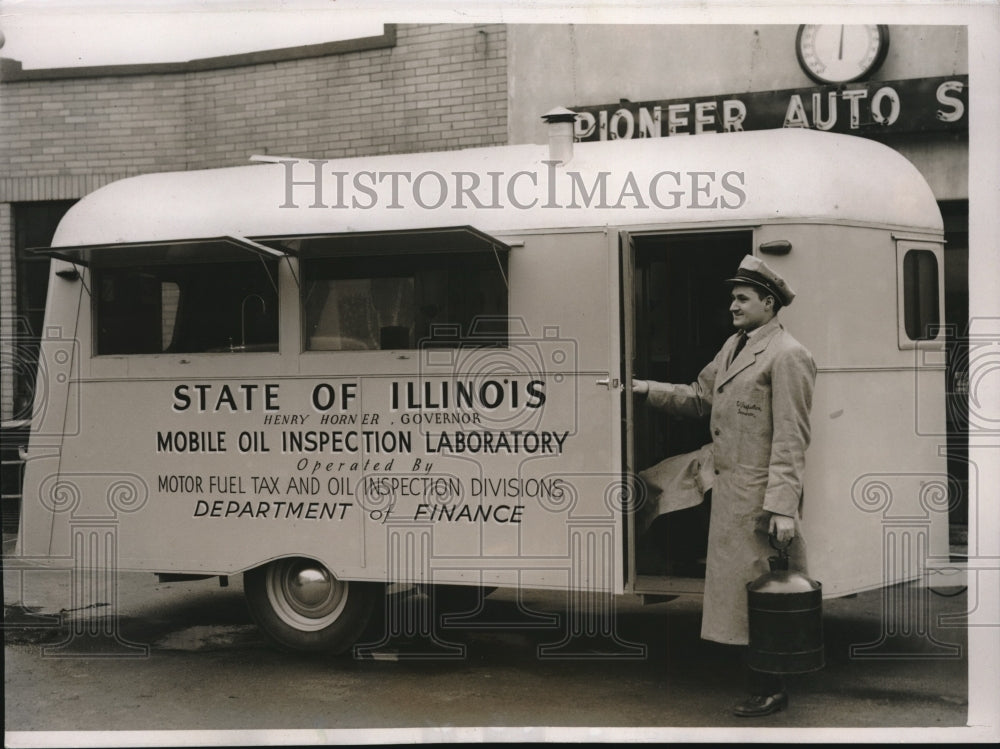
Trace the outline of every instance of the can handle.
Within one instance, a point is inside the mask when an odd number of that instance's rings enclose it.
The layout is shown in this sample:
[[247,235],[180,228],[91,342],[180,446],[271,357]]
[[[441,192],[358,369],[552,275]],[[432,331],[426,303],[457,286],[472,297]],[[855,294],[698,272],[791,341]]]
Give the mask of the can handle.
[[794,537],[789,539],[783,545],[779,545],[776,535],[772,533],[773,534],[769,534],[769,542],[772,548],[782,553],[787,553],[787,550],[793,541]]
[[787,570],[789,565],[789,558],[788,549],[794,539],[790,539],[782,545],[777,540],[775,534],[769,534],[769,540],[770,546],[778,552],[778,557],[769,557],[769,562],[772,572],[782,570]]

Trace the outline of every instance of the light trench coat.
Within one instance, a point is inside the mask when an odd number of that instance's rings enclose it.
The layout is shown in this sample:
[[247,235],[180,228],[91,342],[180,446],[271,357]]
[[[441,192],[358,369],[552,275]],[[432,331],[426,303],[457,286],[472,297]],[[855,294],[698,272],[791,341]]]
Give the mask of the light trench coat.
[[746,584],[769,570],[768,557],[776,555],[769,542],[769,521],[771,512],[795,518],[796,536],[789,549],[791,568],[806,572],[805,544],[799,528],[805,452],[810,440],[810,411],[817,367],[810,353],[773,318],[755,331],[733,363],[728,364],[739,335],[733,335],[691,385],[649,382],[647,405],[674,415],[701,417],[709,415],[712,438],[712,495],[701,638],[732,644],[748,644]]

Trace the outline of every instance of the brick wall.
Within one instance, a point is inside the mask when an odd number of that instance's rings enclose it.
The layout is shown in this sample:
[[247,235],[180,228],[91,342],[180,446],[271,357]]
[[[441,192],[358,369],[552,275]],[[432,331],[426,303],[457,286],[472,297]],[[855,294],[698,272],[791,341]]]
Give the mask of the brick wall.
[[506,30],[503,25],[397,26],[395,46],[326,56],[189,72],[49,80],[5,81],[0,89],[5,104],[0,110],[0,138],[5,145],[0,161],[0,197],[4,202],[69,196],[43,196],[22,182],[46,177],[125,174],[243,164],[252,153],[335,157],[503,144],[507,142]]
[[189,79],[188,166],[215,166],[244,163],[250,154],[261,153],[329,158],[494,145],[507,143],[506,29],[502,26],[399,26],[396,46],[346,55],[222,71]]
[[[78,198],[113,180],[141,173],[241,165],[254,153],[330,158],[497,145],[507,143],[507,31],[504,25],[402,25],[394,28],[394,44],[330,54],[259,61],[267,55],[226,58],[224,65],[179,64],[96,71],[73,71],[61,77],[9,76],[0,83],[0,144],[0,303],[0,315],[6,322],[16,315],[10,202]],[[10,418],[10,376],[6,368],[2,374],[2,419]],[[10,341],[11,332],[4,321],[0,344]]]
[[[5,147],[3,169],[5,188],[16,189],[11,180],[36,180],[47,177],[74,176],[113,172],[122,173],[183,168],[186,156],[183,129],[186,117],[186,87],[184,75],[158,75],[5,83],[1,88],[4,104],[0,117],[0,129]],[[37,189],[32,194],[23,184],[12,198],[16,200],[42,199]]]

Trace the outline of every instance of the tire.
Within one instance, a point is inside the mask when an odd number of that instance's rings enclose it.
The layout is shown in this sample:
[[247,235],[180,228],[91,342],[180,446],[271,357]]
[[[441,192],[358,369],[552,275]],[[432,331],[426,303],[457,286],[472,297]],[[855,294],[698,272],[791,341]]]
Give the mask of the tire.
[[310,559],[299,557],[279,559],[244,573],[244,590],[251,615],[261,630],[281,648],[294,651],[323,651],[335,654],[343,653],[358,639],[372,615],[375,604],[382,598],[384,585],[337,580],[322,564]]

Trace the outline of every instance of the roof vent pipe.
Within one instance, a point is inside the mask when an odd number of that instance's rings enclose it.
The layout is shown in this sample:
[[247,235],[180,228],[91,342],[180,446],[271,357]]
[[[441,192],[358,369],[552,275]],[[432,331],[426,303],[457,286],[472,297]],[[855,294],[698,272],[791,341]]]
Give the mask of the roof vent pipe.
[[547,123],[549,147],[549,159],[562,164],[566,164],[573,158],[574,124],[577,117],[576,113],[564,107],[558,107],[543,115],[542,119]]

